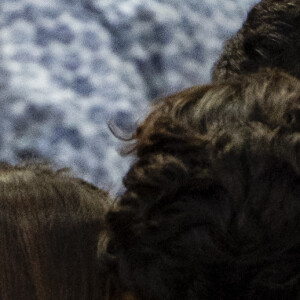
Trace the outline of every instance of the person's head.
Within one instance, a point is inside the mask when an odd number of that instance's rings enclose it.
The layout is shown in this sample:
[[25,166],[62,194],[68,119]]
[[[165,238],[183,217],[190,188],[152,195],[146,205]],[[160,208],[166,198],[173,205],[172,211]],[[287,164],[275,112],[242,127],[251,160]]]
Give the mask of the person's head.
[[235,36],[227,41],[224,47],[223,52],[219,60],[215,64],[212,77],[213,81],[221,81],[247,73],[255,72],[262,67],[278,68],[300,79],[300,0],[263,0],[250,11],[247,19],[241,28]]
[[134,133],[136,160],[123,180],[126,189],[116,208],[108,213],[109,238],[106,253],[100,256],[100,264],[112,264],[115,269],[115,286],[121,289],[120,294],[128,295],[137,300],[172,300],[245,299],[250,300],[298,299],[300,294],[300,84],[298,80],[276,70],[263,70],[259,73],[241,77],[226,83],[191,88],[161,100]]
[[50,166],[39,164],[31,164],[16,166],[0,163],[0,299],[5,300],[27,299],[25,300],[101,299],[102,288],[96,260],[98,239],[103,229],[104,214],[111,204],[107,193],[84,181],[71,176],[67,170],[52,170]]

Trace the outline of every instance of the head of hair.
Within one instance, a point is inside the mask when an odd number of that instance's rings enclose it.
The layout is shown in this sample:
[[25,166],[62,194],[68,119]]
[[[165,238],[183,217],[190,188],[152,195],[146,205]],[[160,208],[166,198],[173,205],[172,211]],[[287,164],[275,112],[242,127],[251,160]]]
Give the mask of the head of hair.
[[76,299],[100,299],[104,288],[99,279],[98,269],[96,260],[98,239],[104,227],[104,215],[110,204],[109,198],[107,193],[84,181],[74,177],[66,170],[53,170],[49,165],[41,164],[27,164],[15,166],[3,163],[0,166],[0,298],[4,300],[21,299],[31,300]]
[[300,79],[300,4],[299,0],[263,0],[255,5],[248,15],[247,19],[237,34],[226,42],[221,57],[216,63],[213,69],[212,81],[222,81],[246,73],[257,72],[259,68],[265,67],[278,68]]
[[134,133],[136,159],[124,179],[125,191],[116,207],[108,213],[106,219],[110,237],[105,254],[100,255],[100,263],[114,265],[115,283],[123,294],[130,295],[136,300],[213,299],[259,299],[264,300],[300,298],[300,237],[299,233],[300,227],[300,84],[298,80],[277,70],[262,70],[257,73],[220,84],[194,87],[163,99],[156,103],[152,111]]

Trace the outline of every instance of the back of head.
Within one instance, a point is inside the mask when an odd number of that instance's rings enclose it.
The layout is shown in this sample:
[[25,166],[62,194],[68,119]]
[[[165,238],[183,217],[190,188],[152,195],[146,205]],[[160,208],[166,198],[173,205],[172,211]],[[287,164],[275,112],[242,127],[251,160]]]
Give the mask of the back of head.
[[138,128],[134,136],[136,159],[124,180],[126,189],[117,208],[108,213],[107,222],[110,229],[110,240],[107,247],[107,254],[101,257],[102,264],[109,263],[114,264],[116,285],[121,288],[120,294],[131,295],[133,299],[140,300],[253,299],[266,300],[299,298],[300,240],[300,163],[299,156],[300,134],[300,84],[298,80],[278,71],[265,70],[257,74],[242,77],[223,84],[192,88],[164,99],[157,104],[147,118]]
[[0,299],[7,300],[24,299],[28,300],[79,299],[101,299],[101,289],[96,262],[97,242],[98,236],[103,228],[103,217],[109,205],[108,194],[79,179],[73,177],[65,170],[54,171],[49,166],[37,164],[18,166],[13,167],[7,164],[0,164],[0,171]]
[[263,0],[250,11],[247,19],[237,34],[232,38],[228,40],[224,47],[223,52],[219,60],[215,64],[212,77],[213,81],[222,81],[243,74],[257,71],[262,67],[279,68],[296,77],[300,78],[300,4],[299,0]]

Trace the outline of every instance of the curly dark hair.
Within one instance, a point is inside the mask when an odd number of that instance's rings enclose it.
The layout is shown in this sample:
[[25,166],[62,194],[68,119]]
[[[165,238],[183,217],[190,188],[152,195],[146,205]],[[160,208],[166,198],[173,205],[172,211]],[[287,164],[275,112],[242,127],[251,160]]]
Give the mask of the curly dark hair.
[[263,0],[255,6],[250,12],[247,19],[241,28],[235,36],[227,41],[224,47],[222,55],[215,65],[213,71],[212,81],[220,81],[243,74],[253,72],[257,72],[259,68],[263,67],[278,68],[300,79],[300,0]]
[[100,254],[100,264],[114,270],[115,296],[117,288],[121,291],[114,299],[123,299],[121,295],[129,295],[135,300],[214,299],[265,299],[300,299],[300,134],[300,84],[298,80],[277,70],[262,70],[261,72],[216,85],[194,87],[160,100],[146,119],[137,129],[134,135],[136,160],[123,180],[126,189],[116,208],[107,214],[110,239],[105,253]]
[[49,165],[33,163],[14,166],[4,163],[0,163],[0,299],[5,300],[50,300],[101,299],[105,288],[103,280],[99,280],[99,276],[97,260],[97,251],[99,235],[104,236],[104,216],[111,204],[108,194],[89,183],[72,176],[66,169],[56,170]]

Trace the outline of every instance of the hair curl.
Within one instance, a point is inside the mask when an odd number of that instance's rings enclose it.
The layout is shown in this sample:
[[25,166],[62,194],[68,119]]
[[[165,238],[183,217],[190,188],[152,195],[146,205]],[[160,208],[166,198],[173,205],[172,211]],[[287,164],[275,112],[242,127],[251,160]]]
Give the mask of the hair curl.
[[100,258],[102,264],[113,264],[115,269],[115,283],[122,290],[120,294],[131,294],[136,300],[213,299],[298,299],[300,295],[300,234],[300,156],[300,84],[298,80],[276,70],[262,70],[261,72],[216,85],[194,87],[159,101],[146,119],[137,129],[134,135],[136,160],[124,179],[126,190],[116,208],[107,214],[110,239],[106,251]]

